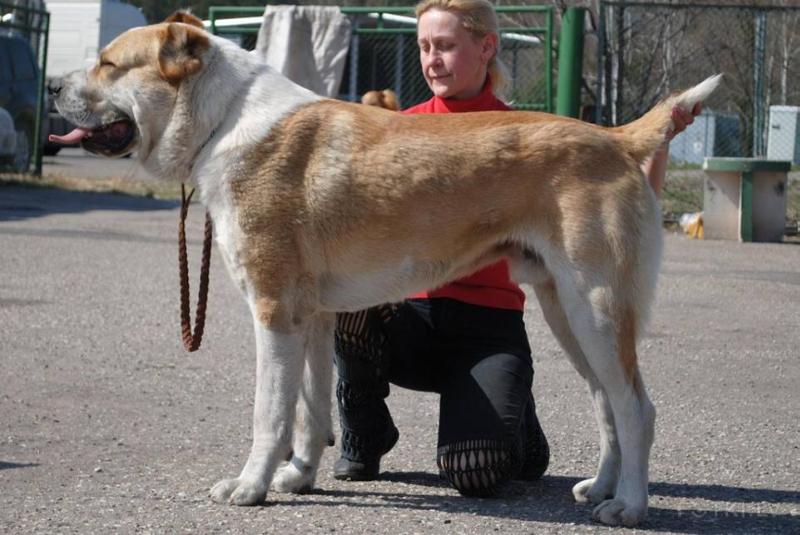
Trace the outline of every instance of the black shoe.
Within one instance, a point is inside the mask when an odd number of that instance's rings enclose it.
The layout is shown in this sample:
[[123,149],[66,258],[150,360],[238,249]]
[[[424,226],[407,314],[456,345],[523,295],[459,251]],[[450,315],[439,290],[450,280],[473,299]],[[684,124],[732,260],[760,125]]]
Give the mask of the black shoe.
[[399,437],[399,431],[393,426],[386,436],[385,445],[377,457],[362,461],[351,460],[341,456],[334,464],[333,473],[333,477],[338,480],[353,481],[371,481],[377,479],[380,471],[380,458],[394,447]]
[[333,477],[338,480],[351,481],[371,481],[377,479],[379,472],[379,466],[380,462],[379,458],[364,463],[357,461],[352,461],[341,456],[334,464],[333,473]]

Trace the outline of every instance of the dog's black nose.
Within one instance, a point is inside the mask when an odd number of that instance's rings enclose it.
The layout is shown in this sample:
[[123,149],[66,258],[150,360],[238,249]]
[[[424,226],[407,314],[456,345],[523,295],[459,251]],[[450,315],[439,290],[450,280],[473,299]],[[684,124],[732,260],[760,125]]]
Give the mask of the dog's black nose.
[[48,91],[49,95],[54,97],[58,96],[61,91],[63,87],[63,78],[54,78],[49,80],[47,86]]

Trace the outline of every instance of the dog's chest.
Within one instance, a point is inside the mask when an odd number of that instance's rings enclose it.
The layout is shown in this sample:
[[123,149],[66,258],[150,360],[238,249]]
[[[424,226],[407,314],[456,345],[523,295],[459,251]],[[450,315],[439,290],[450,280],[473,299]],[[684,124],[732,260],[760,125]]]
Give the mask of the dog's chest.
[[222,172],[217,176],[223,178],[215,180],[208,178],[215,174],[206,172],[199,176],[196,181],[201,192],[202,201],[213,221],[215,241],[232,279],[242,292],[247,293],[248,288],[247,279],[247,273],[244,267],[240,252],[243,239],[242,231],[238,223],[236,207],[231,195],[230,186]]

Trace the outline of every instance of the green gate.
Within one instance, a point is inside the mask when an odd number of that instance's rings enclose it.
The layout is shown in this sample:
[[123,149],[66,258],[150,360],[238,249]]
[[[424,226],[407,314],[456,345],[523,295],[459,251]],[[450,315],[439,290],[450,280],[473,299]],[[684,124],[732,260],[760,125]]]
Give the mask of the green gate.
[[[3,169],[24,172],[29,171],[32,163],[34,174],[41,175],[42,164],[43,121],[46,111],[44,86],[45,82],[49,24],[49,14],[46,10],[0,2],[0,28],[4,42],[3,47],[2,72],[0,72],[0,84],[6,84],[0,106],[5,107],[14,120],[17,137],[17,154],[12,162],[4,162]],[[21,48],[29,50],[36,65],[36,70],[32,73]]]
[[[348,59],[338,97],[343,100],[358,101],[364,92],[375,89],[394,89],[404,108],[429,99],[431,94],[420,70],[416,40],[416,24],[413,7],[342,7],[341,12],[350,18],[352,30]],[[496,10],[500,24],[501,44],[500,59],[508,68],[512,78],[507,97],[515,109],[553,111],[553,6],[497,6]],[[264,11],[263,7],[222,7],[214,6],[209,8],[210,32],[237,40],[242,47],[253,49]]]

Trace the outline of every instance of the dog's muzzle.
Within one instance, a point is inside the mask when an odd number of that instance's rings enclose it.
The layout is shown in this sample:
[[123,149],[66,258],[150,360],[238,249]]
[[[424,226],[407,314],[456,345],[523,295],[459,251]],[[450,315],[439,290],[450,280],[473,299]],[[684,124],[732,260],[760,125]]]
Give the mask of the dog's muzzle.
[[85,90],[85,73],[77,72],[66,78],[52,80],[48,86],[48,91],[60,114],[69,121],[79,126],[63,136],[51,135],[47,138],[53,143],[66,144],[80,143],[84,150],[107,157],[115,157],[127,155],[133,151],[138,141],[138,130],[130,117],[118,110],[111,108],[99,113],[88,102],[92,100],[90,92]]
[[121,156],[131,152],[137,142],[137,131],[131,119],[124,118],[96,128],[78,127],[63,136],[50,135],[49,140],[56,143],[69,144],[80,143],[83,148],[90,152],[108,157]]

